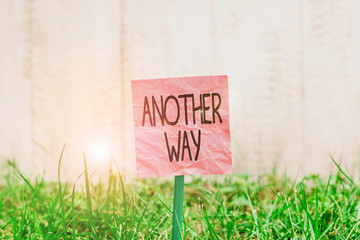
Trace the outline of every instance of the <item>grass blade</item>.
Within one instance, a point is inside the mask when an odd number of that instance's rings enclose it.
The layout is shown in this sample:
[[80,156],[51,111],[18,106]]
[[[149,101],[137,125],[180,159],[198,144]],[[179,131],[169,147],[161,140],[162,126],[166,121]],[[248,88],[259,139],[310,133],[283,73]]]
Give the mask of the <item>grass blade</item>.
[[331,154],[330,157],[333,162],[337,167],[340,172],[351,182],[351,184],[355,185],[354,184],[354,183],[352,179],[346,174],[336,162],[333,158]]
[[85,176],[86,193],[87,199],[86,197],[87,203],[87,212],[89,224],[90,236],[92,235],[93,231],[92,212],[92,208],[91,199],[89,183],[88,172],[87,168],[86,159],[85,153],[83,153],[84,162]]
[[62,231],[66,231],[66,222],[64,212],[64,202],[62,190],[60,175],[61,164],[62,158],[66,145],[65,143],[61,152],[58,165],[58,178],[59,196],[60,202],[61,218],[63,227]]

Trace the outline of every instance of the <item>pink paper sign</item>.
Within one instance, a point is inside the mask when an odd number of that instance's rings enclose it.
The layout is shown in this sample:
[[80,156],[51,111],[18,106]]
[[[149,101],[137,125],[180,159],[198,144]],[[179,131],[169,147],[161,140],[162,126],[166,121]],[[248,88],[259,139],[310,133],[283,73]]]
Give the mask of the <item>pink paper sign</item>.
[[227,76],[206,76],[199,77],[170,78],[132,81],[132,92],[136,150],[137,172],[138,177],[156,177],[180,175],[197,175],[232,174],[231,143],[229,125],[229,104]]

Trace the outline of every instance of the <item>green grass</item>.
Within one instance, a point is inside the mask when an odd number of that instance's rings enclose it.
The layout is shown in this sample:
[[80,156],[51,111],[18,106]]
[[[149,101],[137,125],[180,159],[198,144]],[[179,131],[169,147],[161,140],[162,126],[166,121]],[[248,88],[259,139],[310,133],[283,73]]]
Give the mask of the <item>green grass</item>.
[[[250,180],[249,175],[235,175],[224,177],[192,177],[190,182],[185,183],[183,239],[353,239],[360,239],[360,203],[359,186],[340,167],[333,159],[339,171],[327,179],[323,179],[316,175],[311,175],[300,180],[291,179],[285,176],[279,176],[274,173],[261,176],[254,180]],[[149,179],[135,180],[125,183],[115,165],[109,168],[109,176],[95,183],[91,179],[92,168],[87,169],[84,155],[84,171],[74,183],[61,182],[60,173],[61,156],[59,162],[58,182],[47,182],[40,178],[30,181],[16,166],[14,162],[9,161],[2,176],[4,184],[0,185],[0,238],[7,239],[171,239],[173,191],[173,182],[162,179]]]

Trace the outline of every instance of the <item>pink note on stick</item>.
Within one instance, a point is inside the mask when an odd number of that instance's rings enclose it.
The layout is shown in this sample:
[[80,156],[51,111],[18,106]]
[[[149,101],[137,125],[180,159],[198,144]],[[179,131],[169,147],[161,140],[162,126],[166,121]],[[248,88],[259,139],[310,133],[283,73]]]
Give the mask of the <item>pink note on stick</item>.
[[229,104],[227,76],[203,76],[201,77],[191,77],[136,80],[132,81],[132,93],[135,135],[137,176],[141,178],[184,175],[203,175],[232,174],[231,143],[229,124]]

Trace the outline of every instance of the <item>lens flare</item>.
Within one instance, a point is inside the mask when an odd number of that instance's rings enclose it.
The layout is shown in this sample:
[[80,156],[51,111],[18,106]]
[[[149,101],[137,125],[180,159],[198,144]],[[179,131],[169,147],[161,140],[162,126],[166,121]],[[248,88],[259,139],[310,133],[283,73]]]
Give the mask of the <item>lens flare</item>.
[[110,144],[109,144],[106,142],[97,142],[93,144],[91,151],[92,158],[97,162],[103,162],[110,161],[111,157],[111,149]]

